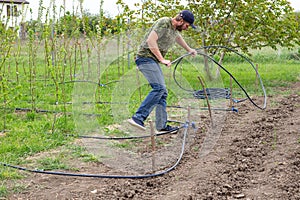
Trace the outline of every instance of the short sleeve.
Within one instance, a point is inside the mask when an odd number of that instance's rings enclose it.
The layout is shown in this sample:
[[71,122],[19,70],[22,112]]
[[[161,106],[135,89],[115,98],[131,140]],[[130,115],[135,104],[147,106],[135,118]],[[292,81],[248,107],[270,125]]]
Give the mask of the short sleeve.
[[170,21],[169,18],[162,18],[158,20],[154,25],[152,29],[152,30],[156,32],[159,38],[160,38],[164,35],[165,35],[168,30]]

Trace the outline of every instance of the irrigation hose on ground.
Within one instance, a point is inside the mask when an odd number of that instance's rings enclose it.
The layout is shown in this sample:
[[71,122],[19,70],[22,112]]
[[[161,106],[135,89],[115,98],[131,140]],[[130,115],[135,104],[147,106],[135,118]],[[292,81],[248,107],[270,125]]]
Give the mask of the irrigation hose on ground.
[[[242,90],[253,105],[260,109],[266,109],[266,92],[261,78],[257,70],[249,59],[243,55],[232,49],[224,46],[206,46],[201,48],[197,49],[198,54],[208,58],[216,64],[230,76],[237,84]],[[212,57],[201,52],[201,49],[208,49],[210,48],[224,48],[240,56],[248,62],[249,62],[254,69],[259,79],[264,95],[264,104],[262,107],[256,104],[241,85],[231,73],[215,60]],[[52,175],[66,176],[79,177],[104,178],[113,178],[120,179],[124,178],[129,179],[137,179],[154,177],[163,175],[175,169],[179,164],[182,159],[184,152],[186,143],[187,133],[190,125],[187,121],[180,129],[184,128],[184,132],[182,142],[180,155],[174,165],[165,170],[156,173],[141,175],[109,175],[93,174],[89,174],[67,173],[63,172],[47,171],[35,169],[30,169],[23,167],[0,162],[0,166],[1,165],[19,170],[37,173]],[[183,58],[191,54],[188,53],[181,56],[172,62],[172,64],[176,63],[173,74],[173,78],[176,83],[182,90],[187,90],[181,86],[176,79],[175,73],[177,69],[178,65],[179,65]],[[111,140],[116,140],[135,139],[140,138],[151,137],[149,136],[131,137],[117,138],[91,137],[85,136],[77,136],[81,137]],[[102,84],[96,83],[100,86],[104,86]],[[158,136],[163,134],[157,134]],[[69,135],[72,136],[74,135]]]
[[[250,59],[231,48],[224,46],[204,46],[204,47],[197,49],[198,56],[199,55],[203,55],[202,56],[207,58],[213,62],[217,65],[230,76],[244,93],[245,94],[247,98],[245,99],[239,100],[235,100],[236,103],[241,102],[248,99],[254,106],[262,110],[266,109],[267,101],[267,97],[265,88],[261,78],[256,68]],[[252,99],[244,88],[230,72],[224,67],[209,55],[205,54],[200,50],[204,49],[208,49],[210,48],[223,48],[228,50],[236,54],[241,57],[249,63],[255,71],[260,83],[263,92],[264,98],[264,102],[263,106],[260,106],[253,101],[255,100]],[[192,55],[189,53],[187,53],[177,58],[176,60],[172,61],[172,64],[176,64],[175,65],[173,73],[173,78],[176,84],[182,89],[189,92],[196,92],[187,89],[180,85],[176,78],[176,72],[177,68],[182,60],[186,57]]]
[[0,165],[1,165],[19,170],[24,171],[35,173],[64,176],[79,177],[101,178],[105,178],[124,179],[138,179],[155,177],[164,175],[164,174],[168,173],[176,168],[179,164],[182,159],[185,149],[187,134],[189,125],[188,122],[183,126],[180,128],[184,128],[184,132],[182,141],[181,150],[180,154],[176,162],[172,166],[167,169],[160,172],[150,174],[140,175],[113,175],[93,174],[89,174],[69,173],[53,171],[46,171],[35,169],[29,169],[24,167],[18,166],[13,165],[1,162],[0,161]]

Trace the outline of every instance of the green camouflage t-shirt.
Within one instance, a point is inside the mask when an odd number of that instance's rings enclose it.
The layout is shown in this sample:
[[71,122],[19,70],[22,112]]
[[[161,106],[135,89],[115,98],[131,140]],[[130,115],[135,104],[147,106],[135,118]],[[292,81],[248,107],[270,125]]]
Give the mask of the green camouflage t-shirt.
[[172,19],[168,17],[163,17],[156,21],[149,30],[146,34],[144,39],[139,48],[137,53],[137,57],[149,57],[154,59],[158,61],[154,54],[150,51],[149,47],[146,41],[151,31],[155,31],[157,33],[158,37],[157,44],[162,56],[165,56],[168,50],[175,42],[176,37],[179,35],[179,32],[173,28],[172,23]]

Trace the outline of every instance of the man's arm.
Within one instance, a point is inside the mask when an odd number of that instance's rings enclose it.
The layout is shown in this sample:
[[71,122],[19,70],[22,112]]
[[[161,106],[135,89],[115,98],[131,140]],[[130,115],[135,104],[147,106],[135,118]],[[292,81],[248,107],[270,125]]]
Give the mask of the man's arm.
[[147,41],[148,46],[150,49],[150,50],[161,63],[166,65],[169,66],[171,65],[171,61],[169,60],[164,59],[164,58],[161,53],[158,47],[157,40],[158,40],[158,36],[156,32],[155,31],[151,31],[148,37],[146,43]]

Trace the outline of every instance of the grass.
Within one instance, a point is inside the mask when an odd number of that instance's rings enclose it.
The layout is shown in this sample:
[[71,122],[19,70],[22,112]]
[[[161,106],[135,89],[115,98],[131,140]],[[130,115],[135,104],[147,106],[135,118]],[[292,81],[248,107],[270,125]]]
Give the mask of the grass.
[[7,187],[4,185],[0,185],[0,197],[5,197],[8,193]]
[[72,154],[71,152],[73,158],[79,158],[83,160],[85,162],[99,162],[101,161],[92,154],[87,152],[85,148],[81,146],[75,145],[69,145],[71,144],[67,145],[67,148],[71,150]]
[[62,158],[58,157],[50,158],[52,157],[46,157],[48,158],[43,158],[39,160],[38,161],[39,164],[38,167],[40,169],[48,171],[53,170],[60,169],[65,170],[69,170],[70,168],[67,164],[63,163]]
[[[116,62],[116,58],[110,58],[108,64],[99,63],[98,57],[104,52],[96,52],[86,40],[86,47],[82,44],[81,48],[85,47],[84,51],[77,46],[66,49],[69,59],[65,59],[61,54],[57,59],[57,66],[47,65],[45,52],[47,48],[40,43],[34,52],[34,57],[31,61],[27,56],[32,52],[27,48],[29,43],[24,42],[19,50],[15,45],[11,52],[19,52],[16,57],[12,56],[8,57],[0,71],[1,80],[0,85],[1,92],[0,97],[0,131],[5,132],[5,136],[0,138],[0,162],[20,165],[27,164],[25,158],[63,146],[67,146],[71,152],[71,157],[64,153],[55,157],[41,158],[38,162],[38,167],[47,170],[66,169],[77,170],[68,165],[65,161],[69,159],[79,158],[86,162],[98,162],[100,160],[80,146],[69,146],[75,139],[66,135],[71,134],[81,134],[83,130],[79,130],[79,126],[88,130],[93,126],[103,128],[104,135],[114,137],[124,137],[129,135],[121,131],[108,129],[107,126],[118,122],[119,117],[129,117],[137,108],[150,89],[141,75],[138,80],[134,65],[133,56],[131,56],[131,66],[127,66],[127,62]],[[279,57],[271,51],[266,54],[259,52],[252,52],[252,58],[259,67],[259,72],[269,96],[277,93],[276,87],[285,87],[299,80],[300,75],[299,61],[289,59],[292,51],[284,51]],[[256,84],[256,77],[254,71],[248,63],[233,55],[225,59],[223,64],[238,80],[252,96],[260,96],[263,92],[258,90]],[[203,76],[203,66],[193,65],[183,61],[178,68],[178,81],[186,87],[195,90],[201,89],[198,78],[199,75]],[[166,80],[169,91],[168,104],[177,103],[178,87],[174,83],[171,70],[163,67],[166,74]],[[222,80],[217,78],[211,81],[204,76],[207,87],[230,87],[229,75],[221,71]],[[10,180],[23,178],[18,172],[8,168],[0,167],[0,180]],[[134,140],[111,144],[115,147],[130,149],[138,142]],[[120,106],[128,108],[128,113],[116,113],[111,104],[106,102],[113,102],[117,104],[121,102]],[[0,197],[7,195],[7,186],[3,183],[0,188]],[[238,95],[243,95],[235,83],[233,86]],[[74,82],[74,80],[91,80],[91,82]],[[116,97],[114,92],[117,87],[120,87]],[[100,76],[100,83],[111,83],[98,86]],[[124,98],[127,94],[131,94],[129,99]],[[192,62],[202,63],[201,59]],[[99,65],[103,65],[105,69],[100,69]],[[64,41],[57,41],[56,45]],[[212,70],[216,69],[213,65]]]

